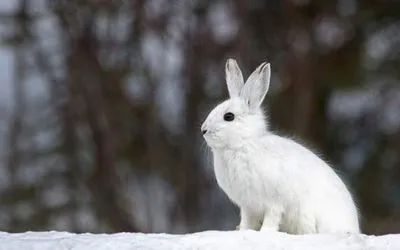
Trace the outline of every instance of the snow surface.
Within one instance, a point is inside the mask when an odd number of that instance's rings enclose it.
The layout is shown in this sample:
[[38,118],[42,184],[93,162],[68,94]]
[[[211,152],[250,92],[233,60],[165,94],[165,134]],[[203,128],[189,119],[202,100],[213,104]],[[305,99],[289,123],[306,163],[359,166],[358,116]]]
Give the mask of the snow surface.
[[129,250],[139,249],[148,250],[159,250],[170,249],[174,250],[189,249],[216,249],[229,250],[264,249],[273,250],[298,249],[303,250],[307,249],[314,250],[342,250],[347,249],[356,250],[373,250],[400,249],[400,234],[396,235],[375,236],[357,235],[334,235],[330,234],[310,235],[289,235],[284,233],[272,232],[240,231],[230,231],[226,232],[216,231],[208,231],[191,234],[182,235],[160,234],[127,233],[109,234],[75,234],[64,232],[55,232],[31,232],[11,234],[11,233],[0,232],[0,250],[28,250],[32,249],[37,250],[65,250],[69,249],[78,250],[104,250],[108,249]]

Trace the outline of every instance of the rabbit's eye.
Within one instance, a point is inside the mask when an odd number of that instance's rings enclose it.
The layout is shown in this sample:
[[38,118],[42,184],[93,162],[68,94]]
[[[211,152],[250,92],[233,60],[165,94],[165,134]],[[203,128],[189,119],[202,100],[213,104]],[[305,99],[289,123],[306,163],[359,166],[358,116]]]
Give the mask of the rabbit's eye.
[[235,115],[233,113],[229,112],[227,113],[225,113],[223,118],[224,118],[225,121],[233,121],[235,117]]

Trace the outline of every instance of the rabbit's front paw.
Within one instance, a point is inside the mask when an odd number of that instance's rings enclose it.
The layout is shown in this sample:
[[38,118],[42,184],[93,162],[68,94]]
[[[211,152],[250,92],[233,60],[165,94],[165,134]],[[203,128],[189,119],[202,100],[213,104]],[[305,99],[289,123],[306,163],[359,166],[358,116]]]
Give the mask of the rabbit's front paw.
[[241,219],[240,223],[238,227],[239,229],[237,230],[259,230],[261,226],[260,222],[260,218],[255,214],[250,212],[251,211],[246,211],[242,209],[241,212]]

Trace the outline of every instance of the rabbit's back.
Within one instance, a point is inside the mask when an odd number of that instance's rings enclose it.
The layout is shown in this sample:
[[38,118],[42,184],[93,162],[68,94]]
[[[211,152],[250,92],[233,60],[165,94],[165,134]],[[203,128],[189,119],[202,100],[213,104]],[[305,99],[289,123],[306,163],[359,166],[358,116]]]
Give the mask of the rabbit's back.
[[324,232],[358,232],[359,230],[357,210],[350,193],[344,183],[330,166],[314,153],[300,144],[292,140],[274,135],[268,135],[262,139],[263,148],[266,164],[265,169],[268,169],[268,158],[279,161],[279,164],[275,164],[281,172],[281,177],[279,180],[277,189],[279,190],[286,208],[282,220],[281,227],[286,227],[284,231],[296,233],[303,233]]

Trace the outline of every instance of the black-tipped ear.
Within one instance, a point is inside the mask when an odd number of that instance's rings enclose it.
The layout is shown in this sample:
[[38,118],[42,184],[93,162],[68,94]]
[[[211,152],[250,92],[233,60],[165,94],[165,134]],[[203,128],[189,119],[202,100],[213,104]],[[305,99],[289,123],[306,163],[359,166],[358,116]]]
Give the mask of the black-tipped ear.
[[228,88],[229,94],[231,98],[235,97],[239,97],[240,92],[244,85],[244,81],[242,73],[235,59],[228,59],[226,62],[225,66],[226,82]]
[[269,63],[264,62],[259,66],[257,68],[250,76],[246,82],[239,96],[243,99],[248,103],[250,108],[256,108],[260,106],[264,99],[268,91],[270,83],[271,69]]

